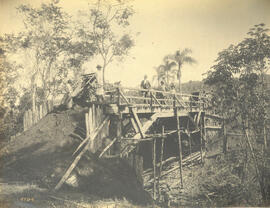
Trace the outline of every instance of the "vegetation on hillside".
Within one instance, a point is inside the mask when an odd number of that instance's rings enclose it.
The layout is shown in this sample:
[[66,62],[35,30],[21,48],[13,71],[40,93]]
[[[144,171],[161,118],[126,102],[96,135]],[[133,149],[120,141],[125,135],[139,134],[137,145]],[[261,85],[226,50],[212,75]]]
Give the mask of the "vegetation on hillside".
[[[269,134],[270,104],[269,90],[265,79],[266,73],[269,69],[270,53],[270,41],[269,30],[265,28],[265,24],[259,24],[250,29],[248,33],[248,37],[236,45],[232,45],[220,52],[215,64],[208,73],[205,83],[212,87],[214,95],[212,100],[212,104],[218,113],[222,115],[225,119],[225,124],[240,131],[243,135],[242,140],[243,144],[242,148],[244,165],[243,166],[248,168],[243,169],[245,176],[249,170],[254,170],[254,175],[250,177],[255,177],[261,194],[262,205],[269,204],[270,186],[270,174],[269,140],[266,135]],[[250,178],[245,179],[250,181]]]
[[0,36],[0,88],[1,138],[7,138],[11,135],[20,131],[22,127],[22,116],[25,110],[30,109],[34,112],[38,111],[37,106],[49,99],[55,99],[57,96],[71,92],[76,86],[80,77],[84,72],[83,65],[95,58],[100,56],[103,61],[103,81],[105,75],[104,71],[109,69],[109,64],[115,61],[121,61],[127,56],[129,51],[135,45],[130,31],[128,31],[130,23],[130,18],[134,13],[134,11],[127,1],[113,1],[99,0],[90,4],[88,10],[80,11],[80,19],[77,23],[75,17],[71,16],[62,9],[59,5],[59,1],[52,1],[48,3],[44,3],[37,7],[22,4],[17,9],[24,27],[18,32]]

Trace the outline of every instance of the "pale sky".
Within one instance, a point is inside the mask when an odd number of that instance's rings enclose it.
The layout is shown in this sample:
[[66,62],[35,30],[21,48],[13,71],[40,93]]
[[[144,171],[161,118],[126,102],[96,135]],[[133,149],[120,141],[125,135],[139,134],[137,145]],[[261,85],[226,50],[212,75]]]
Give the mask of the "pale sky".
[[[183,66],[183,74],[182,81],[186,82],[190,80],[202,80],[202,74],[209,70],[217,56],[218,52],[226,48],[231,44],[235,44],[244,39],[249,29],[255,24],[264,23],[270,29],[270,0],[134,0],[133,3],[136,14],[132,17],[130,31],[134,34],[140,33],[135,40],[135,47],[131,50],[130,55],[123,63],[115,63],[107,68],[106,76],[108,80],[113,81],[121,80],[123,85],[136,86],[143,78],[145,73],[151,79],[155,72],[154,67],[160,65],[164,56],[174,52],[178,49],[189,48],[193,50],[193,56],[199,63],[193,66]],[[15,7],[22,3],[28,3],[38,5],[45,1],[37,0],[0,0],[0,33],[16,31],[21,27],[21,22],[16,13]],[[60,0],[60,5],[68,12],[75,16],[78,10],[86,9],[90,0]],[[94,69],[97,63],[94,61],[85,67],[90,70]]]

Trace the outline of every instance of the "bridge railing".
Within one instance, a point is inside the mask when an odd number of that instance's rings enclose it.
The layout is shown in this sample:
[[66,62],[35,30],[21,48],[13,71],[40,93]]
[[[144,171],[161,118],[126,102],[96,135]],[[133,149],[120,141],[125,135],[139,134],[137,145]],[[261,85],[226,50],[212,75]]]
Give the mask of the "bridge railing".
[[194,109],[204,109],[207,105],[207,97],[203,97],[202,95],[196,95],[180,93],[169,91],[162,91],[150,89],[149,90],[134,88],[122,87],[118,87],[110,91],[106,91],[106,94],[105,98],[107,102],[112,103],[116,103],[119,105],[135,106],[152,107],[158,107],[171,108],[176,107]]

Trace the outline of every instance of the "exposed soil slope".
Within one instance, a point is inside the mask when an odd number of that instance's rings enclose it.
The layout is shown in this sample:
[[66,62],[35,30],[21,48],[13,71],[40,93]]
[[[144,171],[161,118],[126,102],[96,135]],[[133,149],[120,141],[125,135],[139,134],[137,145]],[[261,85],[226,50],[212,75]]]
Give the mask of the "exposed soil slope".
[[[27,183],[36,184],[41,188],[52,190],[63,175],[75,157],[72,154],[79,144],[81,140],[77,137],[72,135],[74,132],[83,138],[85,136],[83,131],[84,125],[84,109],[81,108],[76,110],[73,109],[54,112],[48,115],[41,120],[34,126],[9,143],[5,148],[1,150],[1,180],[8,183],[16,181]],[[77,166],[73,171],[67,182],[59,191],[80,194],[84,194],[91,197],[94,200],[98,200],[108,198],[126,199],[134,203],[145,204],[150,203],[151,197],[143,189],[137,180],[134,171],[128,166],[126,162],[120,159],[99,159],[88,151],[81,159]]]

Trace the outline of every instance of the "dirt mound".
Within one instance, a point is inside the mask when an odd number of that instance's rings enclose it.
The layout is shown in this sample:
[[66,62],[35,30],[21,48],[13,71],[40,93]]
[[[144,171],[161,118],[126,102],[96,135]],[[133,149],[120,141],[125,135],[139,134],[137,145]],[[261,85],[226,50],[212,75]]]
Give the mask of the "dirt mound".
[[[2,166],[1,177],[4,182],[21,181],[27,183],[37,184],[42,188],[52,190],[63,175],[75,157],[71,155],[81,142],[80,137],[85,138],[84,125],[84,113],[86,109],[81,108],[76,110],[73,109],[51,113],[42,119],[34,126],[9,143],[1,152],[1,162]],[[146,204],[150,202],[150,197],[143,189],[137,180],[135,173],[123,159],[100,159],[91,153],[87,152],[82,158],[64,185],[59,191],[66,192],[72,192],[85,194],[96,200],[107,198],[127,199],[135,203]]]

